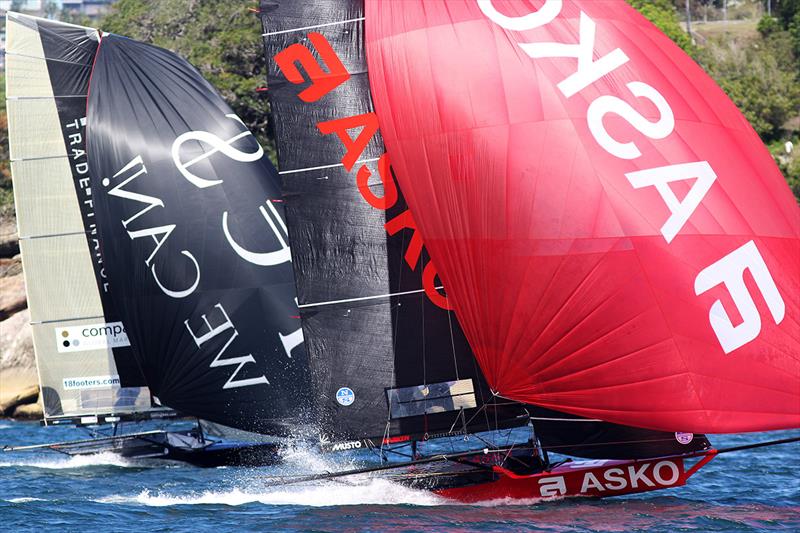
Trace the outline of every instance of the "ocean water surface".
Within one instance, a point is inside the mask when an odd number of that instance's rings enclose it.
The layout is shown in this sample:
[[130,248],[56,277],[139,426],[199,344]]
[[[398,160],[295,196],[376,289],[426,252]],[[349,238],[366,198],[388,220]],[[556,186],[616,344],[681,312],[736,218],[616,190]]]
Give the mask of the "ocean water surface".
[[[284,464],[275,467],[202,469],[158,460],[129,461],[110,454],[73,458],[42,451],[19,453],[0,452],[0,531],[190,531],[195,533],[233,531],[536,531],[800,531],[800,443],[725,454],[715,459],[692,478],[687,486],[638,495],[598,500],[579,499],[550,502],[496,502],[490,505],[455,505],[433,495],[367,476],[303,485],[273,485],[267,478],[353,467],[358,459],[349,454],[323,455],[307,449],[286,450]],[[0,420],[0,445],[18,445],[86,437],[81,430],[70,428],[44,428],[36,424]],[[711,440],[718,448],[799,435],[796,431],[746,435],[718,435]],[[470,447],[482,446],[476,439]]]

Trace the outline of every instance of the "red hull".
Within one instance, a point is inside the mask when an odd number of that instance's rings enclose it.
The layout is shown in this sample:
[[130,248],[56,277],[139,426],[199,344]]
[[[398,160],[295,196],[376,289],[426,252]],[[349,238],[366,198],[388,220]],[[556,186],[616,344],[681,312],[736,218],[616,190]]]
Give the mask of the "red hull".
[[563,464],[545,472],[527,475],[519,475],[501,467],[493,467],[498,478],[493,481],[433,491],[439,496],[465,503],[473,503],[507,499],[524,500],[558,499],[568,497],[606,497],[637,493],[682,486],[697,471],[715,457],[717,450],[710,450],[699,457],[699,461],[687,470],[684,456],[673,456],[647,460],[620,460],[576,461]]

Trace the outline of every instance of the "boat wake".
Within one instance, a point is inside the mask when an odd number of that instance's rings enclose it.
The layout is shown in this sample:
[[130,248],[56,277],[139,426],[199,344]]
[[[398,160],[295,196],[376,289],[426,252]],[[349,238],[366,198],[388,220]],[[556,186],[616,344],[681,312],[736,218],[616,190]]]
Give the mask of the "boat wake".
[[152,493],[146,490],[134,496],[112,496],[95,500],[101,503],[122,504],[135,504],[156,507],[188,505],[219,505],[238,506],[248,504],[280,505],[316,507],[362,505],[400,505],[435,506],[443,503],[439,497],[427,492],[410,489],[384,480],[373,479],[361,484],[324,483],[311,486],[297,486],[276,488],[265,491],[246,491],[236,488],[226,491],[208,491],[184,494]]
[[141,468],[144,464],[140,462],[132,462],[125,459],[114,453],[107,452],[98,454],[78,456],[68,456],[46,457],[39,456],[9,461],[0,462],[0,468],[37,468],[54,470],[83,468],[101,466],[130,467]]
[[254,504],[319,507],[361,505],[404,505],[427,506],[441,505],[443,500],[430,492],[412,489],[386,480],[364,476],[354,476],[340,479],[300,484],[283,484],[283,480],[291,481],[301,475],[345,470],[355,467],[352,456],[326,456],[302,447],[282,449],[282,465],[268,471],[259,468],[235,471],[227,476],[232,488],[224,490],[176,493],[143,491],[135,495],[116,495],[94,500],[103,503],[144,505],[156,507],[186,505],[227,505],[234,506]]
[[19,497],[17,498],[13,498],[5,500],[10,503],[17,504],[34,502],[38,502],[49,501],[41,498],[31,497]]

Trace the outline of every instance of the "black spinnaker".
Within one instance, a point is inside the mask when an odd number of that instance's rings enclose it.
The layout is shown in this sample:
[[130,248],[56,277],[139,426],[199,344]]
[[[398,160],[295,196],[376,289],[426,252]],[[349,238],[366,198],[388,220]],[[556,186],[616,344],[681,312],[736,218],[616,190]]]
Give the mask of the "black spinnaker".
[[307,362],[295,299],[295,288],[277,175],[258,142],[212,87],[193,67],[174,53],[112,34],[105,34],[95,57],[88,102],[88,154],[99,232],[118,311],[126,325],[135,356],[150,387],[161,403],[187,414],[245,430],[273,434],[290,433],[306,420],[310,391]]

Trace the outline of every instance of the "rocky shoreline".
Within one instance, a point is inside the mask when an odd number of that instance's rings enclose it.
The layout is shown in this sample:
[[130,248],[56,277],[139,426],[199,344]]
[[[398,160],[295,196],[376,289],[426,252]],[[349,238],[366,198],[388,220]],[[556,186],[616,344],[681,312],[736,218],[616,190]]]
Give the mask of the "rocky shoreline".
[[0,417],[9,417],[19,419],[41,419],[43,410],[38,402],[39,390],[30,322],[15,219],[11,217],[0,219]]

